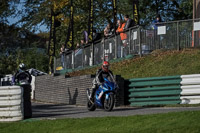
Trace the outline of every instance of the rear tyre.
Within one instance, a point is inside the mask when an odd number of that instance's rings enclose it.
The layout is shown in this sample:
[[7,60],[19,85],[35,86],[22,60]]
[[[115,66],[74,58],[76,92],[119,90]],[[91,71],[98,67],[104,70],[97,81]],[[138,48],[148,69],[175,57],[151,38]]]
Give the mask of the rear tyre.
[[108,97],[108,98],[107,100],[105,95],[104,102],[104,110],[107,111],[111,111],[113,109],[114,103],[114,94],[112,93],[110,93]]

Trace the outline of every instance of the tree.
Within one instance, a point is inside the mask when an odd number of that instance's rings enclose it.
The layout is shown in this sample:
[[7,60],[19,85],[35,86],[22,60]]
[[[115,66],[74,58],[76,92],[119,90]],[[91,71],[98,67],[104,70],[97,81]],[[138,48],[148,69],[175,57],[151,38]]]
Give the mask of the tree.
[[3,23],[8,23],[8,16],[14,15],[16,11],[16,6],[19,2],[21,0],[1,0],[0,3],[0,22]]

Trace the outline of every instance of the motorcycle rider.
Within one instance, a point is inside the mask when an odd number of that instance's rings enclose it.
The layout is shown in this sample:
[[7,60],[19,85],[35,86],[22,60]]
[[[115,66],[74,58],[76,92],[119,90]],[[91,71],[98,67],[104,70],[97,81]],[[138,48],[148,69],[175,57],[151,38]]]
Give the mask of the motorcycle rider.
[[104,61],[100,69],[98,71],[97,69],[96,75],[93,81],[92,90],[91,97],[90,95],[90,99],[93,103],[94,99],[94,96],[97,88],[101,85],[103,85],[104,81],[104,78],[107,78],[108,80],[113,82],[116,83],[112,72],[113,71],[109,70],[109,63],[108,61]]
[[13,83],[15,84],[19,82],[21,80],[27,80],[29,84],[30,83],[31,83],[32,78],[29,72],[25,70],[26,68],[25,64],[24,63],[20,63],[19,67],[19,71],[18,69],[13,78]]

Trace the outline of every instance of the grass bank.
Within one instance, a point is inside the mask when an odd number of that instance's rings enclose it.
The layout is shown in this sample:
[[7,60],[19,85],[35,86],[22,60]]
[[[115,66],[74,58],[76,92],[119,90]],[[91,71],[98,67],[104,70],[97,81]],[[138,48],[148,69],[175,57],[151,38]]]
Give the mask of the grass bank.
[[200,115],[200,111],[189,111],[185,112],[180,112],[163,114],[147,115],[141,115],[125,117],[114,117],[94,118],[74,119],[68,118],[70,119],[54,120],[42,120],[38,121],[26,122],[4,123],[0,123],[0,128],[1,133],[96,133],[111,132],[124,133],[129,132],[152,133],[167,133],[171,132],[178,133],[199,133],[200,129],[199,125],[200,121],[199,117]]
[[[132,59],[126,60],[119,62],[115,63],[111,63],[111,69],[115,75],[120,75],[126,79],[135,78],[149,77],[164,76],[180,75],[187,74],[195,74],[200,73],[200,49],[184,49],[186,50],[176,51],[166,51],[160,50],[154,51],[149,55],[141,57],[135,57]],[[96,68],[87,69],[69,73],[70,76],[75,76],[89,74],[95,74],[96,70],[100,67],[94,67]]]

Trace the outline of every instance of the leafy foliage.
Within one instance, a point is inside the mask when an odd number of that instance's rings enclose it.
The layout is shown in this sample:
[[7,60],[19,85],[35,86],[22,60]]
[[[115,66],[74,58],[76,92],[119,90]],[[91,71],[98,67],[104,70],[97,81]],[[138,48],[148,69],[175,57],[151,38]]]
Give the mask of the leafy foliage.
[[18,49],[16,53],[12,54],[12,52],[10,55],[6,56],[1,56],[0,59],[0,74],[12,74],[17,70],[20,63],[22,63],[26,64],[27,69],[32,68],[33,68],[46,72],[48,71],[48,56],[42,51],[38,51],[40,50],[35,48],[31,48],[29,49]]
[[[69,23],[70,11],[70,0],[28,0],[24,1],[16,0],[0,0],[0,19],[1,23],[0,30],[0,42],[1,40],[0,48],[0,52],[4,52],[4,55],[10,49],[14,49],[14,52],[18,48],[25,49],[34,47],[41,48],[48,48],[45,41],[49,38],[48,33],[41,33],[38,35],[33,35],[34,31],[39,30],[39,25],[50,27],[50,17],[51,9],[53,9],[56,15],[56,20],[62,23],[60,26],[56,28],[56,40],[57,38],[56,50],[57,56],[61,45],[65,42]],[[192,18],[192,1],[190,0],[139,0],[139,6],[140,24],[145,26],[151,23],[151,21],[156,18],[156,14],[160,14],[163,20],[166,21],[184,19]],[[88,0],[73,0],[74,10],[74,39],[75,44],[79,42],[82,31],[87,30],[88,26],[89,8]],[[103,33],[103,28],[104,29],[108,22],[113,22],[112,0],[94,0],[94,27],[98,32]],[[117,11],[119,19],[123,19],[123,14],[128,14],[132,19],[133,15],[132,4],[132,0],[117,0]],[[8,21],[8,17],[14,17],[19,18],[18,22],[11,26],[7,25]],[[15,58],[14,53],[10,50]],[[16,28],[16,26],[20,26],[20,28]]]

